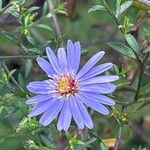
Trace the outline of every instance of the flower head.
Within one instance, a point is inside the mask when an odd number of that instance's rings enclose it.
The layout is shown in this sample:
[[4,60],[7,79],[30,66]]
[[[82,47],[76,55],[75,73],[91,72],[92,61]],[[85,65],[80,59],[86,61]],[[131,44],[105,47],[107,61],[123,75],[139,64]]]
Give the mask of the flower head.
[[50,124],[58,115],[60,113],[58,120],[57,127],[58,130],[68,130],[70,125],[72,117],[79,128],[83,129],[85,124],[89,128],[93,128],[93,123],[91,118],[85,106],[86,105],[90,107],[100,113],[104,115],[108,115],[109,111],[107,105],[111,106],[115,104],[114,100],[104,95],[113,92],[116,88],[116,86],[110,82],[117,80],[119,76],[113,75],[105,75],[97,76],[110,68],[114,65],[111,63],[106,63],[99,65],[95,67],[95,64],[103,57],[104,53],[103,51],[97,53],[92,57],[88,61],[82,68],[79,72],[78,70],[80,62],[81,49],[80,42],[76,42],[74,43],[70,40],[68,40],[67,45],[67,55],[64,48],[59,48],[57,52],[57,57],[54,53],[49,47],[46,48],[46,52],[48,57],[49,62],[41,57],[37,57],[37,62],[41,68],[45,71],[49,78],[49,79],[42,81],[37,81],[31,82],[27,85],[27,89],[32,92],[38,94],[38,95],[28,99],[26,102],[28,104],[34,104],[32,111],[29,115],[31,117],[36,116],[42,114],[40,120],[41,125],[46,126]]

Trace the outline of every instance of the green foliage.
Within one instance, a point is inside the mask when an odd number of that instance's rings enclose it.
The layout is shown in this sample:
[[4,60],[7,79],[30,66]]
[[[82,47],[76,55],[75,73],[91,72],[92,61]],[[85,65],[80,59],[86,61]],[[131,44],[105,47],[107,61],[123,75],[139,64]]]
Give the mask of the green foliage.
[[139,46],[135,38],[133,38],[135,37],[130,34],[126,34],[125,36],[126,40],[131,48],[133,49],[135,53],[139,54],[139,50],[140,50]]
[[[142,150],[147,150],[147,148],[142,148],[142,146],[139,146],[137,150]],[[136,150],[135,148],[132,148],[132,150]]]
[[98,11],[103,10],[101,11],[106,11],[104,7],[105,6],[99,5],[95,5],[93,6],[89,9],[87,13],[92,13],[90,12]]
[[133,49],[131,49],[127,46],[122,43],[114,42],[110,42],[106,44],[110,45],[109,46],[118,52],[130,58],[135,59],[136,59],[136,57],[133,51],[131,50]]
[[[149,112],[149,105],[150,87],[149,76],[145,72],[145,65],[149,66],[149,55],[150,51],[149,40],[150,42],[149,22],[146,15],[141,13],[140,10],[149,10],[149,5],[148,1],[142,2],[143,5],[135,4],[135,1],[127,0],[105,1],[106,0],[83,1],[78,1],[75,14],[71,19],[67,15],[67,11],[71,11],[74,6],[67,3],[68,1],[64,3],[53,1],[54,9],[50,11],[49,5],[47,0],[38,7],[34,5],[33,1],[25,0],[12,0],[7,5],[5,1],[0,1],[0,16],[4,16],[9,14],[14,17],[15,25],[7,23],[5,19],[0,19],[0,41],[1,46],[0,57],[0,140],[1,150],[17,150],[21,149],[34,150],[55,150],[62,149],[83,150],[87,149],[94,150],[108,150],[110,146],[103,143],[103,139],[117,138],[120,126],[123,130],[122,137],[119,149],[126,150],[129,146],[129,149],[137,150],[133,144],[136,140],[132,126],[134,122],[140,122]],[[112,62],[117,65],[105,74],[113,72],[121,78],[116,82],[117,86],[117,90],[109,96],[116,100],[116,106],[110,107],[111,113],[108,117],[103,117],[93,111],[89,111],[94,123],[94,129],[88,130],[89,129],[81,130],[84,132],[79,134],[76,126],[72,121],[72,125],[67,132],[62,131],[60,132],[56,130],[56,121],[49,126],[45,127],[41,126],[38,122],[39,118],[28,118],[27,116],[31,109],[25,103],[26,99],[30,98],[30,94],[26,88],[27,83],[36,79],[41,80],[45,79],[44,74],[37,65],[36,60],[36,56],[45,56],[45,46],[51,46],[54,50],[62,45],[69,37],[75,41],[80,40],[83,47],[81,65],[83,65],[90,56],[102,49],[107,53],[104,62]],[[136,143],[139,145],[138,150],[146,150],[148,146],[141,143]],[[56,25],[54,19],[60,28],[62,36],[59,35],[55,29]],[[104,45],[109,41],[116,41],[108,43],[112,50]],[[145,22],[138,22],[137,17],[140,21],[142,14]],[[127,58],[116,56],[116,51]],[[143,128],[143,134],[148,133],[149,129]],[[141,78],[139,80],[139,70],[143,69]],[[122,112],[122,106],[127,108]],[[136,26],[138,24],[138,30],[134,30]],[[136,94],[139,96],[133,101]],[[138,84],[141,79],[142,81],[141,85]],[[1,22],[4,20],[4,26]],[[136,7],[129,7],[132,5]],[[92,13],[96,11],[98,13]]]
[[[116,16],[117,18],[132,5],[132,0],[126,1],[124,3],[121,4],[121,0],[117,0],[117,3],[116,3]],[[121,5],[120,4],[121,4]]]
[[144,51],[144,53],[146,53],[150,52],[150,46],[148,46]]

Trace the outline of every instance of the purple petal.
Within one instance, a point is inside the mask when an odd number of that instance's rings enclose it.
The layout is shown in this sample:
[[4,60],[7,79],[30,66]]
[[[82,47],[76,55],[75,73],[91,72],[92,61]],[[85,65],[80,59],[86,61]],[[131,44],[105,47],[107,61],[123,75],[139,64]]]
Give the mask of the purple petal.
[[108,115],[109,113],[108,109],[103,105],[99,103],[91,101],[92,100],[86,99],[88,98],[82,95],[76,94],[79,99],[84,103],[96,111],[104,115]]
[[87,99],[91,99],[89,100],[97,103],[102,103],[103,104],[112,106],[115,105],[115,101],[112,99],[108,97],[101,94],[89,92],[80,92],[79,95],[81,95]]
[[53,68],[56,73],[59,74],[61,73],[60,68],[58,62],[58,61],[54,53],[49,46],[48,48],[47,46],[46,51],[47,55],[51,65],[52,65]]
[[93,123],[91,118],[88,112],[87,111],[87,110],[80,100],[75,101],[77,102],[78,106],[78,108],[79,108],[84,122],[86,126],[90,129],[94,128],[93,127]]
[[74,46],[72,41],[70,40],[68,40],[67,43],[67,53],[68,67],[69,71],[71,71],[74,67],[73,68],[75,60],[75,59],[74,55],[75,57],[74,50]]
[[50,107],[49,108],[45,113],[44,111],[44,113],[40,119],[40,123],[44,126],[46,126],[52,122],[57,116],[58,114],[61,110],[64,103],[64,100],[56,100],[54,105]]
[[80,62],[81,50],[81,46],[79,41],[78,41],[74,43],[74,48],[75,54],[74,58],[75,56],[74,69],[73,67],[74,71],[75,75],[78,70]]
[[32,92],[34,93],[41,94],[49,94],[54,92],[53,88],[54,90],[54,85],[53,84],[50,80],[46,80],[44,81],[37,81],[31,82],[27,85],[27,89]]
[[73,117],[76,123],[80,129],[83,129],[84,127],[83,119],[78,106],[76,100],[76,98],[75,100],[73,96],[71,100],[70,98],[70,108],[72,112]]
[[49,77],[53,78],[53,77],[56,73],[51,65],[51,64],[41,57],[37,57],[37,62],[44,72],[45,71],[48,75]]
[[64,49],[65,48],[59,48],[57,52],[57,54],[59,65],[61,69],[61,70],[65,70],[66,71],[68,66],[67,65],[67,60],[66,53]]
[[62,129],[66,131],[67,131],[69,127],[71,122],[72,114],[70,109],[69,100],[66,100],[63,106],[58,120],[57,127],[58,130],[62,130]]
[[93,56],[93,57],[89,59],[87,63],[86,63],[78,73],[77,76],[78,80],[80,78],[88,72],[103,56],[104,55],[104,51],[102,51],[97,53]]
[[47,100],[52,98],[54,96],[52,95],[48,94],[50,95],[38,95],[28,99],[26,102],[26,104],[28,104],[39,103]]
[[81,81],[88,79],[97,75],[104,72],[112,67],[114,65],[111,63],[107,63],[100,65],[93,68],[87,73],[83,76],[80,78],[80,82]]
[[80,62],[81,49],[80,42],[79,41],[74,43],[73,45],[73,42],[70,40],[68,40],[67,45],[67,52],[68,66],[69,71],[71,71],[75,74],[77,72]]
[[86,85],[82,85],[80,86],[80,90],[83,91],[92,92],[93,90],[94,94],[96,92],[97,93],[106,94],[111,93],[115,91],[116,87],[114,84],[108,83],[100,83],[98,84],[89,84],[88,86]]
[[33,107],[32,111],[29,115],[29,117],[37,116],[38,115],[44,112],[53,104],[55,100],[53,99],[49,99],[51,100],[44,101],[39,103],[35,106]]
[[106,83],[118,80],[120,78],[118,76],[114,75],[107,75],[103,76],[100,76],[85,80],[86,81],[81,81],[80,84],[81,85],[97,84],[98,83]]

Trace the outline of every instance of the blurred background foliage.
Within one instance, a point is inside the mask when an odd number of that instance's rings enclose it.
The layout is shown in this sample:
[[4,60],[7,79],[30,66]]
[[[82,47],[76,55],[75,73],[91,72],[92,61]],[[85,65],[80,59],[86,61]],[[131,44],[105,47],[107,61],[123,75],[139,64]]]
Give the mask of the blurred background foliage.
[[[127,111],[121,113],[122,102],[130,102],[133,98],[138,80],[138,76],[139,66],[136,60],[130,59],[136,56],[122,46],[118,50],[118,45],[109,42],[121,42],[128,45],[132,48],[139,45],[139,56],[145,56],[144,54],[150,52],[150,4],[149,0],[135,0],[131,1],[121,0],[106,1],[115,14],[116,18],[121,22],[117,27],[113,17],[107,13],[103,5],[103,0],[26,0],[0,0],[0,150],[21,150],[25,149],[30,150],[68,150],[66,149],[80,150],[84,149],[89,150],[106,150],[113,149],[120,129],[123,129],[122,137],[120,142],[122,146],[118,149],[127,150],[150,150],[150,78],[150,61],[149,57],[143,66],[143,79],[137,102],[127,108]],[[38,118],[28,118],[28,113],[31,109],[26,106],[25,100],[32,95],[27,91],[26,86],[30,81],[46,79],[46,77],[35,61],[38,55],[45,57],[45,47],[49,46],[55,49],[67,42],[67,38],[75,41],[79,40],[82,44],[82,55],[81,66],[88,60],[90,56],[98,51],[103,50],[107,53],[101,62],[113,62],[115,67],[105,74],[114,73],[119,75],[120,79],[117,83],[118,87],[116,92],[110,95],[108,95],[116,99],[117,105],[111,108],[112,112],[107,118],[89,109],[94,121],[94,129],[90,130],[78,130],[73,124],[68,132],[58,132],[55,126],[55,122],[45,128],[40,126],[38,122]],[[133,37],[129,35],[124,37],[129,32]],[[114,49],[120,52],[119,54]]]

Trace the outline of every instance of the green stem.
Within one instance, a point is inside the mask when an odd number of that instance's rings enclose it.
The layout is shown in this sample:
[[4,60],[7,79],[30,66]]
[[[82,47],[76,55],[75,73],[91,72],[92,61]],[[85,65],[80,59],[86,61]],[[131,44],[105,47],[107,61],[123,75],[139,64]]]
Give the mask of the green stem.
[[133,0],[133,4],[132,5],[137,8],[141,10],[148,11],[150,11],[150,6],[146,5],[143,3],[137,0]]
[[[125,34],[122,28],[119,28],[121,24],[120,20],[117,18],[111,9],[108,5],[105,0],[101,0],[102,3],[105,8],[111,17],[112,17],[116,24],[119,30],[122,34],[123,35],[125,40],[126,40],[125,35]],[[132,51],[135,55],[139,63],[141,63],[141,59],[140,58],[135,51],[131,48]]]
[[102,3],[105,8],[109,14],[114,20],[118,27],[121,25],[120,21],[118,20],[108,5],[105,0],[101,0]]
[[[24,90],[22,88],[17,82],[14,78],[13,76],[10,76],[11,81],[13,82],[16,87],[18,87],[24,94]],[[9,70],[6,65],[4,61],[2,60],[1,59],[1,64],[4,69],[5,70],[7,74],[9,74]]]
[[[56,32],[59,36],[59,37],[63,37],[61,35],[61,32],[59,24],[57,18],[55,14],[54,13],[52,17],[53,21],[53,22]],[[53,11],[54,7],[53,9],[53,4],[52,0],[47,0],[48,7],[49,11]]]
[[9,3],[0,11],[0,15],[1,15],[10,7],[10,3]]
[[[28,59],[34,59],[38,57],[40,55],[27,56],[29,55],[17,55],[15,56],[0,56],[0,59],[23,59],[21,58]],[[43,58],[47,58],[47,56],[42,56]]]

